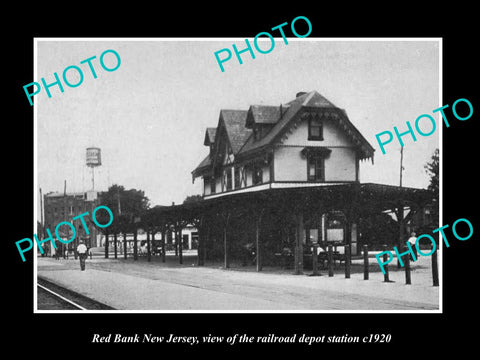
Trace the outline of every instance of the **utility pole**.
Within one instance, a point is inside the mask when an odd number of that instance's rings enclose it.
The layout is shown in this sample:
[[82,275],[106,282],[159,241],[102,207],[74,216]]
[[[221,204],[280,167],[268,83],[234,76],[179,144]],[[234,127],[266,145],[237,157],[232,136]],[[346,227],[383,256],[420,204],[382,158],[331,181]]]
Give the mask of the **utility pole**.
[[121,210],[120,195],[119,188],[117,184],[117,200],[118,212],[120,216],[121,214]]
[[[398,208],[398,212],[397,214],[399,226],[399,233],[398,246],[400,247],[401,244],[404,239],[404,206],[402,201],[400,205]],[[403,167],[403,147],[402,145],[400,152],[401,156],[400,157],[400,189],[402,186],[402,176],[404,168]],[[397,267],[400,268],[400,262],[398,257],[397,260]]]
[[[63,220],[65,223],[67,218],[66,201],[66,178],[64,181],[64,188],[63,201],[64,209],[63,213],[64,217]],[[64,258],[65,258],[65,251],[62,245],[62,250]],[[66,246],[67,252],[67,257],[68,255],[68,245]],[[75,257],[76,259],[76,255],[75,253]]]
[[43,240],[44,230],[44,224],[43,207],[43,199],[42,190],[43,189],[39,188],[40,206],[40,222],[42,230],[42,238]]
[[403,165],[403,146],[402,146],[400,151],[401,155],[400,160],[400,187],[402,187],[402,176],[404,168]]

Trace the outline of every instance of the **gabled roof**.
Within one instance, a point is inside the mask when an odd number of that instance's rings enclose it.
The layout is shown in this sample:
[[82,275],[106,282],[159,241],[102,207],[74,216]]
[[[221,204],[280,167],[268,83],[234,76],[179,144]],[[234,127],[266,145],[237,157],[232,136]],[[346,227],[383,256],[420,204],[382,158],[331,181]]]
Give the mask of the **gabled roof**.
[[[204,145],[209,145],[211,142],[216,143],[214,152],[218,151],[217,147],[220,146],[221,141],[218,137],[222,137],[223,131],[218,130],[222,127],[225,129],[227,139],[226,139],[234,155],[237,154],[240,149],[245,143],[253,131],[245,127],[247,112],[246,110],[228,110],[222,109],[220,112],[219,120],[217,128],[207,128],[204,141]],[[202,161],[192,172],[193,177],[197,176],[213,164],[214,155],[208,154]]]
[[215,142],[216,128],[210,127],[206,129],[204,143],[205,146],[209,146],[209,145],[214,143]]
[[212,164],[212,163],[210,155],[209,153],[201,162],[192,172],[192,177],[194,178],[201,175],[201,174],[205,172],[205,170],[209,170]]
[[248,140],[238,153],[238,157],[243,158],[262,150],[266,147],[272,145],[281,140],[282,136],[293,126],[295,122],[299,120],[303,109],[308,110],[314,109],[317,110],[323,110],[323,115],[331,117],[338,123],[350,138],[352,138],[354,144],[362,149],[361,154],[361,158],[373,158],[374,149],[349,120],[344,110],[337,107],[316,91],[312,91],[301,95],[286,104],[288,108],[281,118],[277,121],[270,131],[261,139],[255,142],[253,138],[249,138]]
[[225,127],[230,145],[232,150],[236,155],[253,131],[245,127],[247,111],[243,110],[220,110],[220,118],[219,122],[223,122]]
[[304,103],[307,103],[306,99],[309,95],[307,92],[303,95],[299,96],[295,99],[287,104],[289,106],[287,110],[283,115],[276,123],[274,127],[261,139],[257,141],[251,138],[245,144],[239,153],[243,156],[261,149],[266,146],[273,142],[286,126],[294,117],[300,110]]
[[308,93],[304,93],[293,100],[287,103],[286,105],[289,105],[295,102],[297,102],[297,100],[302,99],[302,105],[304,106],[321,107],[335,107],[336,109],[336,106],[316,91],[313,91]]
[[[248,111],[242,110],[221,110],[217,128],[207,128],[205,143],[213,141],[219,143],[218,135],[222,134],[219,130],[220,126],[224,126],[230,147],[237,160],[246,159],[280,142],[287,132],[300,121],[305,114],[312,110],[324,117],[330,119],[336,123],[357,148],[359,152],[360,159],[372,158],[375,150],[350,121],[345,111],[339,108],[316,91],[305,93],[298,93],[296,98],[288,103],[277,106],[261,105],[251,105]],[[251,137],[253,124],[267,124],[271,127],[264,137],[256,141]],[[212,160],[207,156],[191,174],[199,174],[201,170],[212,164]]]
[[248,111],[245,126],[250,129],[254,124],[275,124],[288,109],[288,105],[271,106],[269,105],[251,105]]

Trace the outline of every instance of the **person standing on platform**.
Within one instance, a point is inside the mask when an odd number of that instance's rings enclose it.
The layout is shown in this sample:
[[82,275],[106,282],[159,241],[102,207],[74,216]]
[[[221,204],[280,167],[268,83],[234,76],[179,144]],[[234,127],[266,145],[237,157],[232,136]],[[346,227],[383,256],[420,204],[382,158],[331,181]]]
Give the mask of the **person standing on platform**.
[[[412,232],[410,238],[407,240],[410,244],[414,253],[416,258],[418,258],[418,254],[415,246],[416,240],[417,239],[416,234],[415,232]],[[411,261],[413,261],[413,259],[411,255],[410,256]]]
[[84,271],[85,269],[85,263],[87,256],[87,250],[88,250],[86,246],[83,242],[84,241],[80,241],[79,245],[77,247],[77,251],[79,255],[81,271]]

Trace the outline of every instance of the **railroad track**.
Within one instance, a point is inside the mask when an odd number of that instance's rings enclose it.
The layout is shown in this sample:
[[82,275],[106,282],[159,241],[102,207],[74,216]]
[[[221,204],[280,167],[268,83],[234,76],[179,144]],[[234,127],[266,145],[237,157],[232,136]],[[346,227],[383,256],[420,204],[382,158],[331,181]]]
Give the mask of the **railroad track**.
[[60,286],[43,278],[38,277],[37,282],[37,306],[38,310],[114,310],[114,308],[75,292]]

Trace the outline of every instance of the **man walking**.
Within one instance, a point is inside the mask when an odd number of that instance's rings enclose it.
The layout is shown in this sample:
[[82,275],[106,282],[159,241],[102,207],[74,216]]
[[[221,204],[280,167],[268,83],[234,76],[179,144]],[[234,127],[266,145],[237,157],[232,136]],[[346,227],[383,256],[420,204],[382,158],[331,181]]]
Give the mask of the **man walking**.
[[87,248],[83,241],[80,241],[79,245],[77,247],[77,251],[79,255],[81,271],[84,271],[85,269],[85,263],[87,256]]

